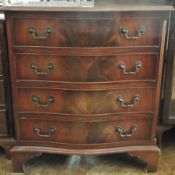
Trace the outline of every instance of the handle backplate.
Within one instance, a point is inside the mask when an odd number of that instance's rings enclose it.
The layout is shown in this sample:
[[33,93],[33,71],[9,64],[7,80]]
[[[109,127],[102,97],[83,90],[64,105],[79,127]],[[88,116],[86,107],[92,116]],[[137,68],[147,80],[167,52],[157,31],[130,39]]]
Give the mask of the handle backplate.
[[117,102],[119,102],[123,108],[133,107],[137,104],[140,99],[140,96],[138,95],[133,96],[131,102],[125,102],[125,101],[122,95],[119,95],[117,98]]
[[45,138],[47,138],[51,137],[54,132],[56,132],[56,128],[54,127],[49,127],[46,134],[41,134],[41,129],[37,127],[33,127],[35,128],[33,129],[37,136]]
[[139,26],[139,28],[137,32],[136,33],[138,34],[134,35],[129,35],[129,31],[126,27],[122,27],[120,28],[120,32],[123,37],[128,40],[135,40],[143,36],[145,32],[145,27],[143,26]]
[[52,63],[48,63],[47,68],[46,70],[42,70],[38,69],[38,66],[34,63],[31,64],[31,69],[33,70],[36,75],[48,75],[51,70],[53,70],[54,66]]
[[37,31],[34,27],[30,27],[29,26],[28,31],[32,36],[33,39],[40,40],[46,40],[49,36],[50,35],[53,33],[53,29],[51,27],[47,27],[45,30],[45,33],[44,34],[39,36],[37,33]]
[[40,98],[34,95],[32,97],[32,101],[35,103],[38,108],[45,108],[54,103],[54,101],[55,101],[53,96],[50,96],[48,99],[46,103],[44,103],[40,102]]
[[120,62],[122,63],[119,63],[119,67],[122,71],[124,75],[136,75],[138,72],[139,74],[139,72],[143,65],[141,61],[137,61],[135,64],[135,70],[133,71],[127,71],[127,69],[124,63]]
[[116,127],[116,131],[119,135],[121,138],[126,138],[131,137],[135,134],[138,129],[137,125],[133,125],[130,129],[129,133],[127,133],[121,128],[123,127],[118,126]]

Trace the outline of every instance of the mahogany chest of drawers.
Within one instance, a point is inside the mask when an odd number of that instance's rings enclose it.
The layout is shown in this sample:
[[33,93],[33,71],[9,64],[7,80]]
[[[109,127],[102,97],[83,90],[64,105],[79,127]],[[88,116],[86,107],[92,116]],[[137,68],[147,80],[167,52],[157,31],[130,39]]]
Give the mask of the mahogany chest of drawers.
[[14,146],[15,142],[13,138],[14,138],[13,124],[11,108],[11,99],[9,81],[8,63],[7,60],[7,52],[5,28],[5,24],[4,15],[2,14],[0,14],[0,147],[2,147],[5,151],[8,157],[10,157],[10,149]]
[[163,60],[164,48],[168,14],[167,12],[120,12],[76,11],[44,12],[6,11],[7,32],[8,36],[9,58],[13,104],[13,108],[17,141],[17,145],[12,150],[12,158],[14,170],[17,171],[22,170],[22,163],[31,158],[45,153],[70,154],[102,154],[127,152],[142,159],[147,163],[149,172],[157,169],[159,150],[156,145],[155,135],[160,94],[160,88]]

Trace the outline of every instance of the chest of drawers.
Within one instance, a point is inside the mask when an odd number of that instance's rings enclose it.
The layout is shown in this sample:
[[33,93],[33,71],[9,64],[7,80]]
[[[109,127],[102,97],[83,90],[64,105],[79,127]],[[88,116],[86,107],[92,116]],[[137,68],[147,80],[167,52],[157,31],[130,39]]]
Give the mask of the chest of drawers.
[[156,145],[155,135],[159,102],[161,77],[168,12],[100,12],[95,11],[91,12],[85,11],[63,12],[26,12],[22,11],[14,12],[7,11],[6,13],[11,81],[12,91],[14,116],[17,139],[17,145],[12,150],[12,159],[14,170],[17,171],[22,170],[22,163],[31,158],[45,153],[70,154],[103,154],[127,152],[131,155],[137,156],[142,159],[147,163],[149,172],[157,169],[159,150]]
[[11,108],[11,99],[10,95],[9,78],[8,68],[7,59],[7,50],[5,34],[5,26],[4,15],[2,14],[0,14],[0,147],[2,147],[5,151],[8,157],[10,157],[10,149],[14,146],[15,142],[14,137],[13,124]]

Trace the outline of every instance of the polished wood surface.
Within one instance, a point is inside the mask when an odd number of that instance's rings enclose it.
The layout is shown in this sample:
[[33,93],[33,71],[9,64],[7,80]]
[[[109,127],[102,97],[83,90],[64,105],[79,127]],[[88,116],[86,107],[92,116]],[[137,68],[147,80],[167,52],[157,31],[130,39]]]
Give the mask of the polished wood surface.
[[[155,171],[157,166],[158,156],[158,151],[155,140],[156,127],[160,94],[160,87],[168,13],[163,12],[153,13],[117,13],[66,12],[44,12],[40,13],[24,12],[6,12],[7,25],[10,69],[13,101],[13,107],[16,131],[17,135],[17,144],[19,148],[15,147],[12,152],[14,170],[21,170],[21,164],[26,160],[45,151],[46,146],[53,153],[72,153],[89,154],[101,154],[100,147],[105,153],[116,152],[120,152],[120,147],[122,152],[131,152],[137,156],[148,161],[149,170]],[[30,154],[27,149],[33,146],[41,146],[42,148]],[[155,154],[155,159],[151,160],[147,157],[143,157],[147,154]],[[132,151],[131,145],[136,146],[141,145],[141,149]],[[136,66],[136,61],[140,61],[143,63]],[[149,148],[150,144],[153,148],[150,153]],[[24,145],[25,148],[23,153],[20,152]],[[128,138],[123,140],[123,136]],[[54,146],[58,149],[54,151]],[[121,60],[123,65],[117,65],[121,63]]]
[[[124,55],[124,54],[104,56],[71,56],[44,55],[24,54],[16,54],[15,57],[17,76],[17,80],[45,80],[49,81],[70,82],[104,82],[115,81],[136,80],[140,80],[151,81],[156,79],[156,73],[159,56],[156,54],[128,54]],[[127,67],[124,69],[120,68],[121,64]],[[139,64],[141,65],[139,68]]]
[[[151,135],[151,118],[143,116],[134,117],[133,119],[125,116],[121,117],[121,119],[114,119],[110,121],[110,118],[105,120],[100,120],[82,121],[77,119],[77,121],[73,120],[60,121],[59,118],[57,120],[38,118],[26,118],[25,115],[20,120],[20,138],[22,142],[23,140],[27,141],[48,142],[78,144],[102,144],[106,143],[125,142],[125,141],[129,142],[136,141],[140,142],[149,140]],[[123,133],[118,132],[117,129],[120,127],[123,131]],[[56,130],[52,132],[49,132],[50,127]],[[37,133],[34,129],[38,129],[41,130]]]
[[49,153],[64,154],[62,153],[69,155],[73,154],[80,155],[86,155],[87,153],[91,155],[96,154],[110,154],[118,152],[118,153],[122,153],[126,152],[132,156],[138,157],[147,163],[146,165],[147,165],[145,169],[147,171],[156,171],[157,167],[157,163],[160,151],[156,146],[136,146],[124,147],[120,147],[104,149],[87,149],[83,150],[79,149],[67,149],[51,148],[47,147],[31,146],[30,147],[26,146],[16,146],[11,150],[12,156],[12,161],[13,167],[15,171],[23,171],[23,169],[22,164],[28,160],[32,159],[33,158],[41,156],[44,153]]
[[[159,41],[161,25],[161,18],[152,18],[154,17],[146,18],[142,17],[138,18],[127,17],[113,18],[96,18],[82,17],[67,19],[54,19],[48,16],[47,18],[39,18],[34,17],[30,18],[13,18],[13,28],[14,32],[13,39],[14,37],[13,44],[17,46],[32,46],[67,47],[105,47],[138,46],[155,46],[159,45]],[[122,32],[122,28],[128,29],[128,36],[135,36],[139,39],[130,40],[126,39]],[[141,27],[144,30],[142,35],[138,36]],[[35,32],[34,36],[32,36],[32,33],[28,30],[32,28]],[[49,27],[53,31],[48,34],[46,32]],[[46,37],[42,39],[38,37]]]
[[[80,115],[97,114],[108,114],[112,113],[131,112],[153,112],[154,108],[154,88],[137,88],[110,90],[111,91],[106,90],[100,91],[92,91],[62,90],[40,88],[34,89],[35,88],[30,89],[26,88],[19,88],[17,93],[18,97],[18,104],[17,102],[18,108],[17,106],[19,112],[40,112],[51,113],[74,114]],[[132,105],[130,106],[122,106],[122,102],[119,101],[119,97],[122,97],[124,105]],[[49,98],[53,98],[53,102],[49,102]],[[35,97],[39,99],[36,102],[33,98]],[[138,96],[138,101],[133,99]]]

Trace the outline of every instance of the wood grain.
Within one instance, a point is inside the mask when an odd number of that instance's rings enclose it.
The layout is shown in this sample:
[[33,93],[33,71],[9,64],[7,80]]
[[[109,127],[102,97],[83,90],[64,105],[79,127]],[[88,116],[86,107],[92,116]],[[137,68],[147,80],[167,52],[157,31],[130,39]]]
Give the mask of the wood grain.
[[[157,118],[158,104],[160,97],[160,86],[166,30],[166,20],[169,13],[161,12],[141,12],[135,13],[129,12],[125,13],[105,12],[69,12],[6,12],[9,53],[9,62],[11,78],[11,84],[13,99],[13,107],[18,147],[13,148],[12,153],[14,170],[21,170],[23,162],[43,152],[70,154],[101,154],[119,152],[129,152],[137,155],[148,162],[150,171],[155,171],[158,158],[158,150],[156,146],[155,138]],[[133,71],[135,62],[139,54],[144,67],[143,72],[132,77],[125,77],[120,71],[116,70],[116,63],[123,61],[126,65],[126,71]],[[114,133],[114,127],[119,125],[124,129],[121,134],[129,136],[132,127],[136,122],[138,126],[139,132],[130,139],[124,140]],[[33,74],[35,72],[30,68],[33,61],[38,67],[37,71],[46,71],[48,63],[53,61],[55,67],[55,72],[51,70],[48,75],[42,78]],[[138,95],[141,99],[131,107],[123,108],[120,101],[116,101],[120,94],[124,100],[124,106],[133,103],[133,96]],[[34,37],[44,36],[47,27],[51,27],[53,32],[40,41]],[[128,31],[128,36],[136,36],[136,38],[126,39],[121,33],[121,27],[125,27]],[[37,30],[33,37],[28,31],[28,27],[33,27]],[[144,30],[143,35],[138,36],[138,28],[144,25]],[[57,129],[51,132],[47,130],[53,126]],[[155,156],[154,161],[149,158],[152,152]],[[55,97],[51,104],[48,100],[51,97]],[[42,136],[50,136],[46,140]],[[40,145],[40,150],[35,147]],[[32,147],[37,149],[31,151]],[[35,126],[35,133],[33,130]]]
[[[39,46],[62,47],[108,47],[131,46],[154,46],[159,45],[159,41],[161,25],[161,18],[132,18],[128,17],[116,19],[114,18],[102,19],[104,18],[80,18],[80,17],[73,19],[56,19],[45,17],[47,18],[21,18],[23,17],[13,19],[13,28],[14,32],[13,39],[13,44],[21,46]],[[140,25],[144,27],[145,31],[143,35],[137,39],[133,40],[127,40],[121,33],[121,27],[127,28],[130,36],[137,36]],[[40,40],[34,39],[28,31],[30,27],[34,28],[36,31],[36,36],[44,36],[45,32],[48,27],[52,28],[53,32],[44,40]]]
[[[154,108],[154,94],[155,92],[153,88],[142,88],[120,89],[114,90],[88,91],[64,90],[48,89],[36,88],[38,89],[18,88],[18,111],[23,112],[38,112],[51,113],[74,114],[80,115],[97,114],[108,114],[112,113],[131,112],[153,112]],[[116,99],[120,96],[122,96],[125,102],[123,103],[133,104],[133,96],[140,95],[139,101],[134,104],[133,107],[122,107],[121,103]],[[32,99],[33,95],[39,98],[39,103],[46,104],[48,103],[48,98],[53,97],[55,101],[47,106],[49,107],[37,107],[37,105]]]
[[[25,115],[20,121],[20,131],[21,134],[20,138],[22,142],[24,140],[29,141],[56,142],[61,143],[84,144],[99,144],[116,142],[125,141],[142,141],[150,139],[150,134],[151,122],[150,118],[139,117],[134,119],[125,117],[121,119],[117,120],[99,121],[98,120],[92,121],[83,122],[78,120],[76,121],[59,121],[59,119],[55,120],[46,120],[42,118],[25,118]],[[131,130],[133,126],[136,126],[136,132],[131,136],[120,138],[120,134],[116,131],[117,127],[121,127],[125,133],[131,134]],[[40,135],[48,135],[48,129],[52,127],[57,130],[51,134],[48,138],[40,136],[38,136],[34,130],[34,128],[40,128]]]
[[[17,76],[17,81],[20,80],[24,81],[31,80],[59,81],[60,82],[107,82],[111,81],[140,80],[152,81],[156,79],[156,75],[158,59],[158,55],[154,54],[129,54],[123,55],[101,56],[96,57],[92,56],[68,56],[47,55],[25,54],[17,54],[15,57]],[[125,75],[122,70],[119,66],[122,62],[126,67],[126,72],[135,72],[135,74]],[[136,63],[140,62],[142,66],[136,73],[136,64]],[[53,65],[53,69],[48,69],[49,64]],[[35,69],[31,67],[33,64],[38,67]]]

